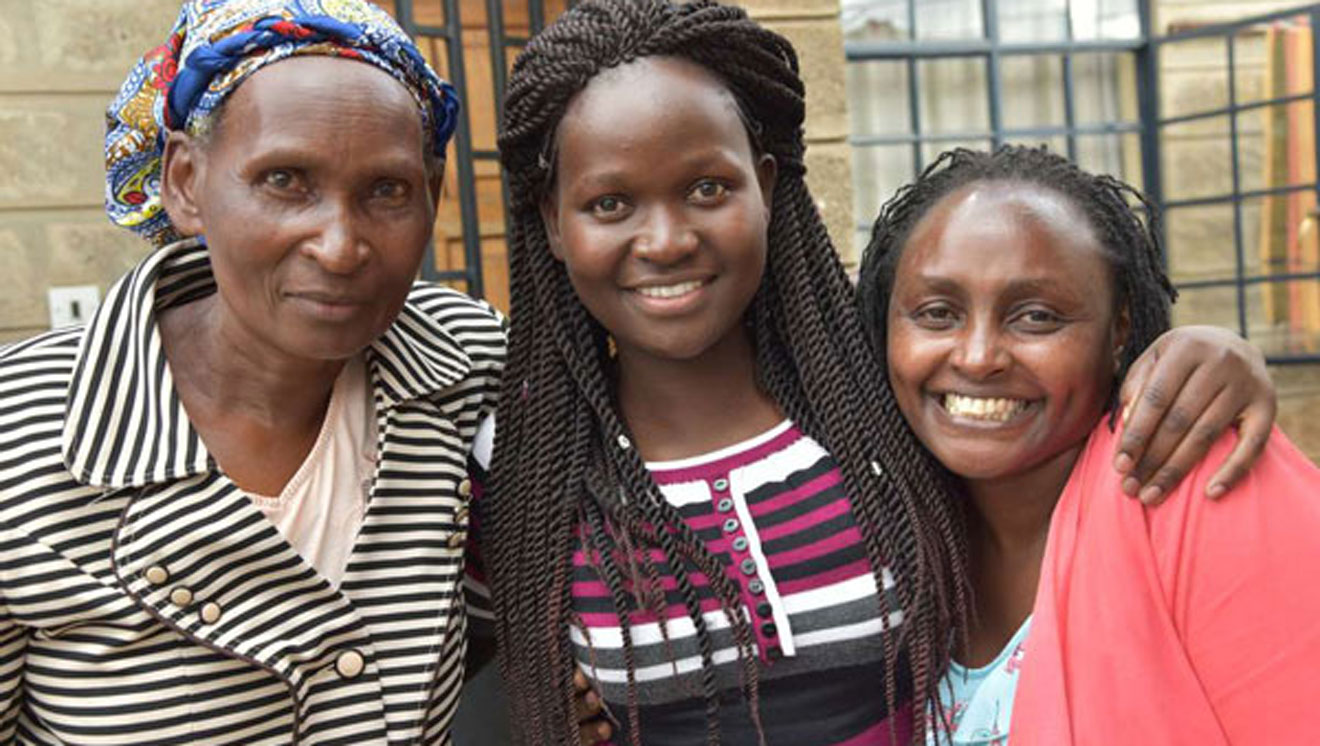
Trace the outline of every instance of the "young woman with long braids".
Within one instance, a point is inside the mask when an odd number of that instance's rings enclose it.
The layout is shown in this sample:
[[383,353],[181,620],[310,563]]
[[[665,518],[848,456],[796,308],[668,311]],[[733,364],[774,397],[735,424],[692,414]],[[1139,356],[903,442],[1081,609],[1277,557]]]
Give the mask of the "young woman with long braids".
[[[1320,664],[1320,596],[1306,590],[1320,566],[1320,503],[1315,500],[1320,471],[1275,430],[1255,468],[1217,503],[1193,496],[1213,483],[1211,468],[1236,445],[1227,434],[1158,511],[1119,498],[1121,477],[1111,466],[1118,383],[1136,357],[1167,329],[1174,292],[1165,274],[1153,210],[1137,192],[1112,178],[1092,175],[1046,150],[1008,146],[991,153],[963,150],[948,152],[885,206],[877,220],[859,281],[860,312],[878,350],[885,351],[895,397],[916,435],[959,480],[960,498],[949,503],[966,513],[976,615],[943,690],[943,718],[928,740],[960,746],[1145,743],[1207,746],[1315,742],[1313,673]],[[1213,404],[1204,417],[1232,416]]]
[[876,358],[864,343],[849,284],[803,180],[803,91],[793,47],[734,8],[707,2],[678,5],[656,0],[589,0],[576,6],[533,40],[513,68],[499,145],[511,195],[511,339],[491,468],[479,506],[481,558],[489,582],[501,665],[520,737],[527,743],[577,743],[573,674],[581,666],[619,721],[619,735],[634,743],[882,744],[907,742],[923,731],[911,703],[931,701],[969,607],[960,513],[946,500],[943,477],[904,425]]

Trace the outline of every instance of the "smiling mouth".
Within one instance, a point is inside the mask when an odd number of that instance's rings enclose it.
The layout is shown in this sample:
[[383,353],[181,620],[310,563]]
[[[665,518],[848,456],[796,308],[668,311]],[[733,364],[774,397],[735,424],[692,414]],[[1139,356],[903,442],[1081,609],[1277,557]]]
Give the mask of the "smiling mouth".
[[953,393],[946,393],[936,398],[947,413],[956,418],[979,421],[1004,423],[1012,419],[1024,411],[1030,404],[1029,400],[997,397],[989,398],[966,396]]
[[704,286],[706,282],[702,280],[693,280],[669,285],[659,285],[641,286],[634,288],[635,292],[645,297],[660,299],[667,299],[681,297],[697,290]]

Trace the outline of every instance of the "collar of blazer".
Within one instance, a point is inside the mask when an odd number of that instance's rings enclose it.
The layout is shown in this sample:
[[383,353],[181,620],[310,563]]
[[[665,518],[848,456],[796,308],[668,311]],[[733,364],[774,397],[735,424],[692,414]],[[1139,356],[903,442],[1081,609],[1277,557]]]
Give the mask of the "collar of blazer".
[[[107,296],[89,323],[75,362],[67,398],[62,447],[65,464],[75,477],[88,485],[108,488],[141,487],[204,474],[215,469],[208,452],[189,420],[176,393],[159,334],[157,311],[215,291],[207,248],[193,238],[154,251],[108,291]],[[418,284],[393,325],[370,346],[367,357],[376,402],[382,411],[413,399],[436,395],[464,379],[471,367],[471,358],[440,320],[428,314],[428,302],[437,302],[440,289]]]

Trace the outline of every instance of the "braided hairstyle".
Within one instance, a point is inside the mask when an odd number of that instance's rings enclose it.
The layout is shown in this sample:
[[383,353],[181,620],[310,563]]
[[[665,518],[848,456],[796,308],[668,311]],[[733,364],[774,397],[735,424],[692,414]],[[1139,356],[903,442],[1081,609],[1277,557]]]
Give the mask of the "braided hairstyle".
[[1116,309],[1128,308],[1131,325],[1111,394],[1110,409],[1116,404],[1120,383],[1141,352],[1170,327],[1170,308],[1177,294],[1165,273],[1157,210],[1139,191],[1113,177],[1088,173],[1069,160],[1042,147],[1004,145],[991,152],[959,148],[943,153],[912,183],[903,187],[881,210],[873,226],[871,238],[862,260],[857,295],[861,320],[874,347],[883,358],[886,347],[886,325],[895,272],[907,238],[923,216],[947,196],[975,182],[1010,182],[1034,185],[1048,189],[1069,200],[1087,218],[1110,263],[1114,281]]
[[754,637],[733,580],[660,492],[635,449],[615,402],[606,333],[577,299],[563,265],[552,256],[539,207],[554,182],[554,134],[572,98],[604,70],[647,56],[674,56],[697,63],[722,80],[737,101],[755,151],[775,157],[779,171],[772,198],[766,271],[745,318],[753,340],[759,384],[799,426],[831,452],[842,473],[878,584],[886,564],[897,578],[896,596],[904,621],[898,633],[884,635],[888,705],[896,712],[901,651],[910,666],[919,707],[935,699],[936,683],[948,660],[950,633],[963,630],[967,597],[960,517],[948,504],[940,471],[908,430],[856,317],[853,292],[804,182],[804,93],[795,52],[787,40],[758,26],[740,9],[705,0],[680,5],[663,0],[587,0],[569,11],[532,40],[513,66],[498,143],[511,197],[510,263],[512,325],[489,488],[482,501],[483,555],[491,584],[501,668],[512,703],[516,728],[524,742],[574,744],[579,740],[573,708],[570,593],[571,553],[581,549],[597,568],[611,593],[623,632],[631,742],[641,740],[629,619],[638,609],[659,610],[664,594],[644,592],[657,569],[646,557],[658,550],[678,586],[701,649],[700,694],[706,701],[707,744],[719,743],[719,695],[711,642],[692,583],[694,573],[704,573],[730,621],[740,656],[740,682],[759,731]]

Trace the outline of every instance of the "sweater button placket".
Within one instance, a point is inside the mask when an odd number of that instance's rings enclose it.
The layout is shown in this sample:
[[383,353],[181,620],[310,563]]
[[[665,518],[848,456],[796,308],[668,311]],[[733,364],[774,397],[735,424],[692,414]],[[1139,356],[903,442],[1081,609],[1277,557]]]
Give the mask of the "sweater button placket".
[[[758,575],[758,567],[754,558],[745,556],[740,559],[733,557],[736,567],[746,582],[745,588],[751,596],[757,616],[766,621],[753,628],[759,639],[759,643],[769,661],[782,659],[782,649],[778,643],[776,625],[771,620],[773,609],[763,595],[765,590],[764,583]],[[715,499],[715,508],[718,513],[728,514],[734,510],[733,498],[728,494],[729,484],[727,478],[721,477],[712,481],[711,486]],[[748,538],[740,531],[741,526],[737,518],[730,516],[722,524],[723,533],[731,535],[730,546],[732,552],[739,554],[746,552],[749,546]]]

